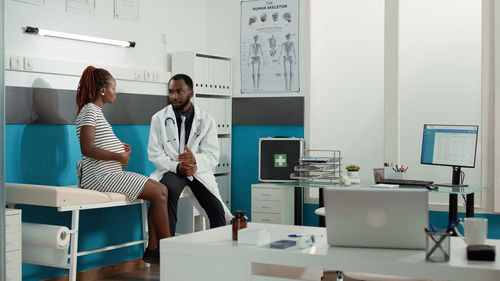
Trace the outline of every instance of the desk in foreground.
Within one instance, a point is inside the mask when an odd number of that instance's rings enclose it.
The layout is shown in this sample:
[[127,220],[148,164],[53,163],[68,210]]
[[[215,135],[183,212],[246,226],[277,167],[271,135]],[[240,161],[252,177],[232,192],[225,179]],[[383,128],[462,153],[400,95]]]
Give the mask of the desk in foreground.
[[[433,263],[425,261],[425,252],[421,250],[405,250],[383,249],[336,247],[328,247],[326,240],[326,228],[267,224],[249,223],[248,228],[267,228],[271,233],[271,241],[284,239],[290,234],[309,234],[324,235],[318,239],[315,246],[305,249],[291,248],[284,250],[270,249],[248,246],[239,246],[231,240],[231,226],[228,226],[161,240],[160,244],[161,258],[160,281],[187,280],[286,280],[281,278],[296,280],[313,280],[318,281],[323,269],[332,270],[342,270],[346,272],[357,272],[403,276],[439,280],[498,280],[500,275],[500,262],[473,262],[466,259],[465,243],[459,238],[453,237],[450,261],[445,263]],[[488,243],[500,247],[500,240],[488,240]]]

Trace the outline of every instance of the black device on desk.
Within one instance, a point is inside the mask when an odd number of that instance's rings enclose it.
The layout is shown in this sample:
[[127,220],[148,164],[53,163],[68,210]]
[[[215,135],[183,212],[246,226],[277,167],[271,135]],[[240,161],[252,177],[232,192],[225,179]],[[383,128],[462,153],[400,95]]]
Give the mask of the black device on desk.
[[416,180],[400,179],[381,179],[376,182],[378,184],[393,184],[413,186],[426,186],[424,187],[431,186],[433,183],[433,181]]

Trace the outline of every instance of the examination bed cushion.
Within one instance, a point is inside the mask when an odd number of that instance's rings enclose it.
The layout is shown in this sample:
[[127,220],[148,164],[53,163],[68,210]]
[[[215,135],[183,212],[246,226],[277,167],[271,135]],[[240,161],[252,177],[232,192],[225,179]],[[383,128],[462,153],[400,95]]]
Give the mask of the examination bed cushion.
[[124,201],[128,200],[126,196],[118,193],[102,192],[92,190],[82,189],[75,186],[57,186],[37,185],[27,184],[5,183],[5,199],[6,203],[23,204],[56,207],[91,204],[113,202]]

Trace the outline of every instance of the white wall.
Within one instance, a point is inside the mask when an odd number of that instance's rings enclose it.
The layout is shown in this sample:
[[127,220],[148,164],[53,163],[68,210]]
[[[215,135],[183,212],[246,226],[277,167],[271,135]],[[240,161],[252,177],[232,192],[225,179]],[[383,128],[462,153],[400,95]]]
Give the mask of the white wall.
[[[95,15],[91,17],[71,14],[65,12],[65,0],[55,0],[45,1],[45,6],[37,6],[11,0],[5,0],[5,43],[5,52],[7,56],[14,55],[80,62],[91,64],[120,67],[134,69],[145,69],[163,71],[170,71],[169,67],[166,61],[165,49],[169,52],[191,50],[206,51],[207,41],[207,0],[185,0],[181,1],[167,0],[157,0],[139,1],[139,21],[120,20],[113,17],[114,0],[101,0],[95,1]],[[29,25],[59,31],[123,40],[133,41],[137,44],[135,48],[124,48],[99,44],[47,37],[40,37],[29,34],[23,33],[22,28]],[[167,34],[167,43],[166,48],[161,41],[161,33]]]
[[356,164],[361,167],[360,176],[363,182],[373,181],[372,168],[381,166],[383,162],[384,143],[384,0],[313,0],[311,4],[311,39],[310,104],[306,109],[306,114],[310,119],[306,121],[305,129],[310,141],[310,147],[317,149],[340,149],[343,157],[343,165]]
[[[481,126],[481,46],[482,2],[463,0],[423,0],[417,1],[401,0],[399,12],[399,93],[401,162],[409,166],[408,175],[411,178],[429,179],[439,183],[451,182],[452,167],[421,165],[420,158],[423,124],[427,123],[442,124],[479,124],[481,131],[486,129]],[[482,167],[481,154],[481,138],[479,136],[475,169],[463,169],[466,174],[466,183],[477,185],[481,184],[481,171]],[[433,198],[432,201],[447,203],[448,197],[444,195],[439,198]],[[482,201],[478,197],[476,203]]]

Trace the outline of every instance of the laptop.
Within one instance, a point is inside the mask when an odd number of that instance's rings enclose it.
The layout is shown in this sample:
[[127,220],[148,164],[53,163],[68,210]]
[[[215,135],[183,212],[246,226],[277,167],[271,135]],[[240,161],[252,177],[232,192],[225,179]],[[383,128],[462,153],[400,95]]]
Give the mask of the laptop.
[[428,192],[424,189],[411,189],[351,188],[334,188],[332,189],[324,189],[325,200],[327,237],[328,244],[332,246],[387,248],[412,249],[425,249],[425,229],[428,225]]

